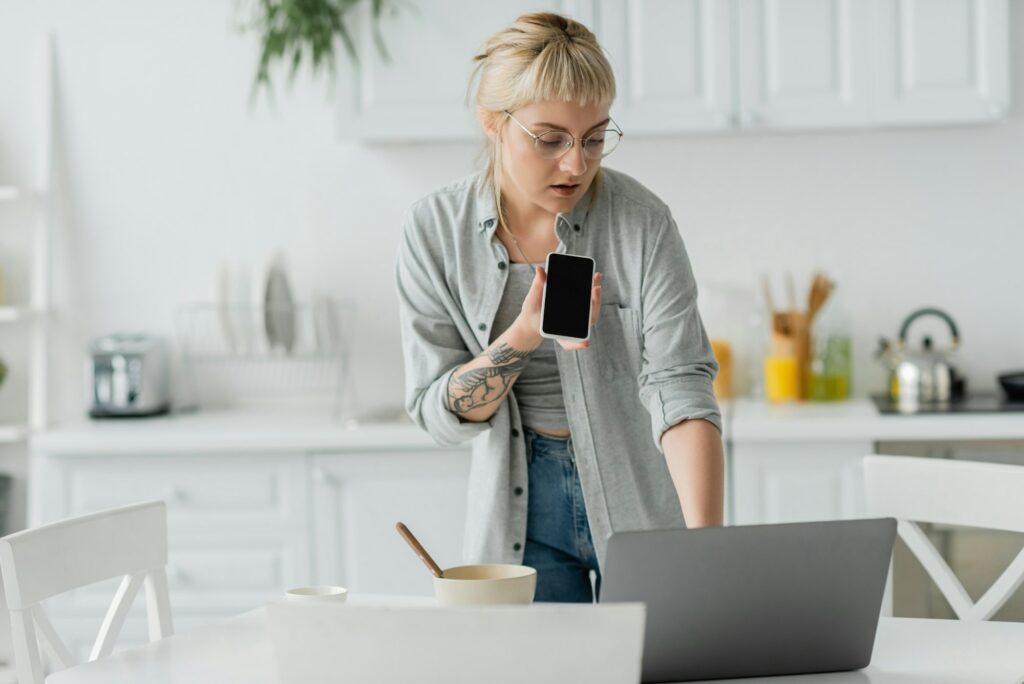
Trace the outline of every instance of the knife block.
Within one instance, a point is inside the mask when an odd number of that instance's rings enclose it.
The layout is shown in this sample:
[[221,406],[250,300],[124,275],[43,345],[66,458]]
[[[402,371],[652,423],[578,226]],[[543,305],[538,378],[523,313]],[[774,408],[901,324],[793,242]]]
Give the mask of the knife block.
[[808,317],[805,312],[794,310],[777,312],[774,314],[772,336],[772,354],[776,356],[795,356],[797,363],[797,397],[801,400],[807,399],[809,395],[810,359],[810,329]]

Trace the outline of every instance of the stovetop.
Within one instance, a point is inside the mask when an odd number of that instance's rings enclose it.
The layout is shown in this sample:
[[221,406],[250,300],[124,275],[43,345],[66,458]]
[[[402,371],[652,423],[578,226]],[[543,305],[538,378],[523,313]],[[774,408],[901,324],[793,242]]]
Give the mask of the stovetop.
[[887,394],[877,394],[870,396],[881,414],[903,415],[936,414],[1024,412],[1024,401],[1008,401],[1002,392],[984,393],[980,392],[971,394],[963,398],[942,404],[934,403],[923,403],[913,410],[901,410],[897,403]]

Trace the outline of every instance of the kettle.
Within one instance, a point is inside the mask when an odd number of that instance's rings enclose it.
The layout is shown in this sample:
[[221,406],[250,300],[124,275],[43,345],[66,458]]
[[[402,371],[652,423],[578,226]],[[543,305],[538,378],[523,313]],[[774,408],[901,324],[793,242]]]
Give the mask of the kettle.
[[[959,345],[960,337],[956,324],[948,314],[936,308],[923,308],[913,312],[902,322],[896,346],[884,338],[880,338],[880,348],[877,355],[890,372],[889,388],[891,397],[899,406],[912,409],[923,403],[944,403],[961,398],[964,394],[965,380],[960,376],[951,362]],[[947,349],[936,349],[930,336],[924,337],[920,348],[907,348],[907,337],[911,324],[918,319],[927,316],[942,318],[949,328],[951,336],[951,347]]]

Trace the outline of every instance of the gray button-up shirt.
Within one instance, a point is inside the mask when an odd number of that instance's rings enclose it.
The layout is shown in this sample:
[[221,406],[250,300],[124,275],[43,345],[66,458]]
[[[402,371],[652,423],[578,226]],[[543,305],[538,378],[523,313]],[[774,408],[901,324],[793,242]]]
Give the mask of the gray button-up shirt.
[[[592,536],[600,564],[611,532],[684,526],[680,503],[659,444],[664,431],[685,419],[706,419],[721,430],[721,416],[711,386],[718,368],[697,309],[697,289],[683,241],[667,206],[632,177],[604,168],[593,201],[584,196],[572,211],[555,216],[558,252],[591,256],[603,275],[601,312],[587,349],[571,353],[557,346],[557,362]],[[406,380],[406,407],[411,417],[441,445],[450,446],[473,440],[464,551],[464,562],[522,563],[526,535],[528,474],[521,420],[514,394],[510,392],[489,422],[463,422],[448,409],[447,388],[452,372],[484,351],[508,275],[508,252],[494,234],[498,222],[493,197],[476,174],[426,196],[408,209],[398,256],[397,277]]]

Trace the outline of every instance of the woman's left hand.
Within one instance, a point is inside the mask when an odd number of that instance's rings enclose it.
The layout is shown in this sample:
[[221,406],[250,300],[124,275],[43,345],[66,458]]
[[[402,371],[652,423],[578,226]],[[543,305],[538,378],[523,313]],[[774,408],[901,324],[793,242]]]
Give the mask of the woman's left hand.
[[[599,271],[594,277],[592,290],[590,327],[593,328],[597,324],[600,312],[601,304],[601,283],[603,276]],[[558,344],[564,349],[568,351],[577,351],[589,347],[589,340],[580,342],[576,341],[558,340]]]

